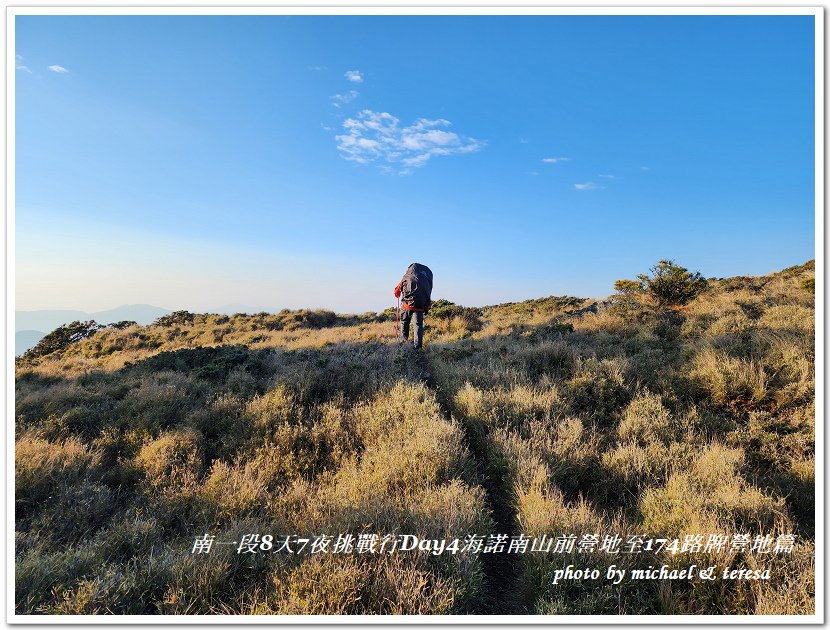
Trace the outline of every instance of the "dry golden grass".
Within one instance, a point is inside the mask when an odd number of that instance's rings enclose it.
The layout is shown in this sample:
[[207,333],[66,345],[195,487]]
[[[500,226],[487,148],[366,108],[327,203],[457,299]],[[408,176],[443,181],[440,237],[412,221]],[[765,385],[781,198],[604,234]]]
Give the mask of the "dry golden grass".
[[[803,286],[815,273],[811,264],[759,278],[714,280],[706,292],[669,314],[607,310],[573,317],[586,300],[554,298],[476,309],[448,306],[444,317],[427,316],[426,347],[420,359],[393,341],[393,320],[310,311],[235,316],[193,315],[147,326],[104,329],[52,356],[18,362],[16,378],[16,612],[64,614],[445,614],[492,611],[484,602],[503,601],[504,611],[561,614],[806,614],[815,607],[815,388],[814,295]],[[797,535],[796,553],[761,557],[725,551],[695,555],[697,563],[770,568],[776,578],[767,582],[550,584],[553,571],[572,562],[602,569],[610,563],[603,554],[524,555],[506,564],[476,555],[240,556],[232,549],[200,556],[189,553],[195,536],[210,532],[230,541],[245,533],[403,533],[452,538],[500,531],[531,535],[615,533],[622,537],[744,532]],[[690,556],[627,555],[612,561],[623,568],[665,563],[679,568]]]

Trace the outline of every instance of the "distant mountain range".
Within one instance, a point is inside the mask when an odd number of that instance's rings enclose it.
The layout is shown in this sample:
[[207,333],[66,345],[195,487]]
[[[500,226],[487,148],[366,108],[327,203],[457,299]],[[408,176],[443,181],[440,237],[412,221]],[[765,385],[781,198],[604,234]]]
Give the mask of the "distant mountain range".
[[94,320],[100,324],[108,324],[125,320],[131,320],[143,325],[150,324],[158,318],[172,312],[167,309],[146,304],[124,305],[109,310],[94,312],[86,312],[78,310],[49,310],[15,311],[15,354],[18,356],[36,345],[39,340],[49,332],[62,325],[78,320],[83,321]]
[[34,330],[26,330],[24,331],[17,331],[15,334],[15,355],[18,356],[35,346],[45,335],[43,332]]

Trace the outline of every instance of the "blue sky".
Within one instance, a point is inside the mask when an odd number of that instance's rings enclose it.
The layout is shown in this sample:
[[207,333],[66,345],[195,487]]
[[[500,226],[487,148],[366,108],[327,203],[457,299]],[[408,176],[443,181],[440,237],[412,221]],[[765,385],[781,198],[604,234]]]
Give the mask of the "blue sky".
[[236,306],[263,309],[326,307],[342,312],[377,311],[395,302],[390,291],[410,262],[429,264],[435,274],[435,297],[475,305],[550,295],[606,296],[617,279],[644,272],[661,258],[670,258],[707,276],[762,274],[814,258],[814,41],[812,16],[317,16],[17,16],[16,21],[16,308],[107,309],[127,302],[206,311]]

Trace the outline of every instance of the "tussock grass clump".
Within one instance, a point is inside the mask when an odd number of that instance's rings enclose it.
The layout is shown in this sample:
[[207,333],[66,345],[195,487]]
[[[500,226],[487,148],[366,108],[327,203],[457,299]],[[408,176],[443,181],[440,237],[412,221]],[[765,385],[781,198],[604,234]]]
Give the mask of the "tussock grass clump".
[[673,458],[684,456],[688,454],[688,448],[676,443],[667,446],[660,442],[649,441],[644,444],[633,441],[618,444],[610,450],[603,453],[601,457],[604,469],[621,484],[623,489],[629,493],[629,499],[636,499],[644,488],[658,483],[665,482],[672,467]]
[[86,575],[92,575],[101,567],[100,563],[93,550],[87,547],[78,548],[70,547],[61,551],[51,552],[36,546],[15,560],[15,606],[17,610],[44,612],[43,607],[55,599],[55,592],[60,592],[71,584],[76,583]]
[[[625,538],[636,532],[617,517],[608,517],[583,497],[569,502],[557,488],[548,484],[543,475],[539,474],[529,486],[517,489],[517,516],[522,532],[532,536],[572,537],[575,542],[569,549],[555,554],[531,553],[522,555],[523,581],[527,596],[533,603],[533,612],[541,614],[605,614],[633,612],[654,612],[650,584],[633,585],[624,583],[621,587],[610,587],[605,580],[563,581],[552,587],[554,572],[569,565],[581,568],[596,569],[602,573],[607,570],[608,557],[601,553],[580,553],[576,542],[585,534],[596,535],[600,541],[604,533],[613,532]],[[629,570],[643,560],[639,556],[619,554],[613,558],[613,564]]]
[[96,481],[83,480],[60,488],[52,498],[54,512],[44,510],[33,520],[32,529],[41,532],[56,542],[74,542],[88,536],[106,523],[116,510],[115,494],[108,486]]
[[[294,527],[300,524],[313,529],[327,528],[331,531],[354,531],[364,528],[381,533],[413,533],[422,537],[463,537],[467,533],[492,531],[481,489],[475,485],[475,472],[459,426],[443,417],[434,396],[425,386],[399,382],[388,391],[351,409],[352,421],[360,446],[334,471],[326,471],[312,480],[298,479],[283,493],[292,497],[281,507],[276,499],[269,505],[275,516]],[[418,579],[418,590],[427,601],[433,601],[428,593],[435,591],[434,606],[468,606],[480,587],[481,569],[477,557],[448,556],[434,559],[439,570]],[[418,604],[409,596],[381,605],[379,609],[423,610],[424,602]],[[360,610],[378,612],[378,605],[369,594],[361,603],[354,603]],[[375,589],[376,576],[367,583],[365,571],[355,573],[361,589]],[[341,576],[336,576],[332,584],[340,584]],[[330,587],[326,584],[314,588],[324,590]]]
[[493,433],[491,438],[517,489],[532,486],[541,476],[570,497],[588,494],[600,501],[606,500],[610,492],[607,484],[608,479],[599,465],[599,437],[587,428],[582,419],[571,417],[556,420],[539,419],[528,422],[521,432],[504,427]]
[[282,471],[278,460],[272,456],[270,450],[258,453],[249,461],[235,461],[232,465],[220,460],[214,463],[205,481],[203,492],[205,497],[215,508],[217,518],[223,518],[244,516],[250,513],[259,511],[270,495],[270,492],[281,478]]
[[786,518],[783,500],[768,496],[745,481],[739,472],[744,460],[744,453],[739,449],[731,449],[713,442],[705,447],[691,463],[688,472],[675,472],[670,475],[664,487],[647,488],[642,495],[640,505],[644,528],[648,531],[677,534],[687,531],[708,531],[713,526],[731,531],[757,530],[762,529],[768,531],[774,525]]
[[626,379],[627,365],[624,359],[590,359],[583,361],[577,373],[565,383],[565,395],[572,413],[579,415],[584,414],[599,424],[609,426],[618,419],[623,409],[631,399],[631,388]]
[[574,371],[578,364],[578,354],[571,345],[564,341],[561,336],[552,340],[526,346],[512,354],[512,365],[524,373],[536,378],[547,375],[556,379],[563,379],[569,377]]
[[121,425],[126,428],[140,428],[151,434],[156,434],[182,421],[186,411],[204,392],[203,387],[192,378],[175,371],[164,370],[152,374],[138,381],[138,386],[132,389],[115,404],[115,413]]
[[278,383],[275,387],[261,395],[253,398],[247,403],[245,410],[251,417],[256,428],[266,434],[271,430],[285,424],[297,423],[302,412],[302,407],[285,383]]
[[422,385],[406,385],[400,382],[386,394],[379,396],[369,403],[361,404],[354,409],[354,425],[362,445],[359,456],[349,457],[333,477],[331,500],[360,505],[365,498],[396,497],[405,498],[426,487],[439,487],[456,479],[471,481],[474,476],[471,459],[463,442],[463,432],[459,425],[443,418],[434,396]]
[[675,425],[668,410],[663,404],[660,397],[649,393],[643,393],[637,397],[626,407],[621,421],[617,429],[617,433],[621,441],[631,440],[645,444],[662,442],[667,443],[674,437]]
[[190,428],[182,428],[164,433],[158,438],[148,442],[142,447],[136,458],[136,463],[144,472],[148,481],[155,486],[190,487],[196,483],[203,470],[203,456],[201,435]]
[[17,438],[15,448],[15,491],[18,514],[26,514],[42,506],[56,488],[69,485],[98,473],[101,459],[100,453],[90,449],[77,438],[70,438],[61,442],[52,442],[39,438],[36,434],[29,432]]
[[219,393],[204,404],[188,411],[183,420],[183,425],[190,427],[202,436],[204,443],[205,461],[209,462],[222,457],[231,457],[250,440],[254,432],[254,426],[249,417],[245,414],[246,402],[244,398],[234,393]]
[[85,425],[87,420],[102,403],[102,397],[96,388],[84,386],[77,382],[34,378],[33,382],[23,381],[17,392],[15,409],[17,421],[15,430],[18,435],[26,429],[47,424],[60,425],[60,429],[52,432],[52,437],[65,439],[82,431],[86,436]]
[[411,559],[389,554],[378,559],[368,559],[350,556],[327,556],[306,561],[293,571],[285,582],[279,582],[282,598],[277,605],[280,611],[289,614],[328,614],[345,615],[368,614],[447,614],[455,610],[459,585],[456,579],[439,575],[419,558]]
[[453,303],[443,298],[432,303],[427,317],[425,321],[425,330],[444,340],[456,340],[465,338],[482,328],[482,309],[465,307]]
[[150,555],[158,548],[164,545],[160,542],[164,532],[158,519],[134,513],[125,513],[121,517],[113,519],[106,528],[99,531],[91,541],[89,546],[104,563],[122,564],[134,558],[145,558]]
[[709,348],[705,348],[695,356],[691,366],[690,377],[714,405],[725,407],[731,410],[740,410],[756,408],[767,398],[768,392],[767,386],[768,378],[763,366],[758,361],[734,358],[722,352]]
[[549,418],[556,407],[561,404],[561,398],[556,386],[533,388],[523,384],[515,384],[509,388],[501,387],[481,390],[466,382],[463,389],[455,393],[454,406],[463,417],[477,419],[492,427],[511,426],[520,427],[536,418]]
[[326,471],[335,472],[347,457],[358,448],[359,440],[354,429],[352,415],[335,402],[312,407],[307,416],[291,394],[281,386],[262,397],[252,400],[247,408],[255,423],[259,423],[249,448],[241,450],[231,463],[224,460],[215,460],[205,483],[205,498],[216,506],[221,516],[233,516],[262,509],[278,489],[298,479],[312,480]]

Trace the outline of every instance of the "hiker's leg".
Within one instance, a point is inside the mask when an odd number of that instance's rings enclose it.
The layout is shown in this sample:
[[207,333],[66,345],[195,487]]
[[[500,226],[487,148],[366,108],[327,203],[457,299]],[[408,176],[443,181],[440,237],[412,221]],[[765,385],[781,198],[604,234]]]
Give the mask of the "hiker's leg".
[[402,308],[400,314],[400,331],[402,340],[404,341],[408,340],[409,335],[409,331],[411,316],[411,311]]
[[414,313],[415,319],[414,342],[415,348],[421,348],[422,346],[423,333],[424,327],[423,323],[424,319],[424,312],[418,311]]

